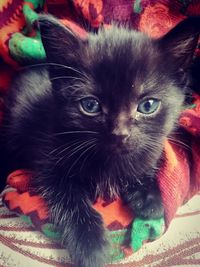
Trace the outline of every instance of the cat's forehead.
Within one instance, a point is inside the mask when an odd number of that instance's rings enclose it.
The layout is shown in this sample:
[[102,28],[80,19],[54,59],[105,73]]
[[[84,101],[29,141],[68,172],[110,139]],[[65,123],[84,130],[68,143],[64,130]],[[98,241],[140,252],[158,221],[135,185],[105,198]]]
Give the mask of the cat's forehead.
[[112,26],[110,29],[101,30],[98,34],[89,36],[88,49],[89,56],[92,63],[100,63],[100,61],[104,65],[105,61],[113,63],[117,63],[126,64],[127,67],[131,65],[133,66],[136,62],[145,58],[148,60],[148,58],[153,57],[155,53],[154,44],[152,40],[142,33],[120,27]]
[[143,84],[148,82],[148,80],[152,79],[156,80],[156,77],[152,77],[152,73],[156,73],[155,69],[157,64],[155,59],[158,57],[157,52],[152,41],[141,33],[121,28],[114,27],[113,29],[105,30],[95,36],[91,36],[89,40],[88,55],[88,59],[90,70],[96,86],[95,90],[99,92],[100,94],[103,93],[105,97],[110,97],[115,98],[116,95],[122,98],[140,95],[147,87]]

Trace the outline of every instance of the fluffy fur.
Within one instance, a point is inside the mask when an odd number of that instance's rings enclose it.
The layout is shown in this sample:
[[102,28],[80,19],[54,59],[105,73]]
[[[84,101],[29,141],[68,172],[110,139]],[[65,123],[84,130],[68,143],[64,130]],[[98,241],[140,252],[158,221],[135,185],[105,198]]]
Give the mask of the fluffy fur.
[[[91,207],[91,203],[98,197],[112,198],[118,195],[132,208],[137,216],[148,218],[156,218],[164,215],[158,187],[156,181],[156,171],[160,164],[164,141],[173,132],[184,101],[185,89],[187,82],[186,75],[198,37],[199,28],[194,25],[199,24],[199,18],[189,19],[183,22],[161,39],[153,40],[141,33],[114,26],[107,30],[102,29],[96,34],[89,34],[88,38],[83,40],[59,23],[55,18],[45,15],[40,17],[39,23],[43,42],[47,56],[47,63],[30,67],[18,74],[9,93],[4,124],[3,146],[5,151],[6,163],[8,171],[18,168],[27,168],[33,171],[32,190],[36,191],[42,195],[49,205],[52,221],[62,233],[62,242],[68,249],[77,267],[102,267],[106,259],[107,242],[102,220],[100,215]],[[101,112],[96,116],[85,114],[80,105],[82,99],[89,96],[95,96],[101,106]],[[147,115],[138,111],[138,106],[143,100],[158,99],[160,103],[159,107],[153,114]]]

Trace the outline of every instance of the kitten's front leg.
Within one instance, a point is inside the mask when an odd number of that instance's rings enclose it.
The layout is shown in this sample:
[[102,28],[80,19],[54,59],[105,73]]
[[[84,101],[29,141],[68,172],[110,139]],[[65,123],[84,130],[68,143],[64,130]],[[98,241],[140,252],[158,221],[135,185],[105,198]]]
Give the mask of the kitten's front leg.
[[155,177],[148,177],[141,179],[143,180],[143,184],[137,183],[133,183],[129,182],[125,189],[123,190],[122,195],[123,200],[126,202],[133,211],[136,216],[141,218],[148,219],[152,219],[161,218],[164,214],[164,209],[162,203],[161,195]]
[[107,241],[105,237],[105,232],[101,216],[92,208],[89,200],[82,190],[76,188],[70,187],[70,189],[65,189],[64,197],[60,199],[53,203],[51,198],[50,210],[51,208],[52,221],[58,228],[62,235],[62,241],[63,245],[67,248],[74,263],[76,267],[103,267],[105,263],[106,259],[105,251],[107,247]]

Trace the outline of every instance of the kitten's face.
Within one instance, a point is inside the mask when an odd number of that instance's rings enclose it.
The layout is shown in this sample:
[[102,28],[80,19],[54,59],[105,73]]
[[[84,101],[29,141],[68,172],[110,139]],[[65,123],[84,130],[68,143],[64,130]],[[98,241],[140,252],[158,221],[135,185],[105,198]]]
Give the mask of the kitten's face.
[[[98,158],[100,165],[109,159],[111,165],[121,162],[127,166],[127,173],[130,168],[133,175],[138,175],[153,167],[159,158],[162,151],[164,142],[168,135],[172,132],[180,112],[184,98],[183,88],[180,88],[177,78],[177,67],[173,60],[159,47],[158,42],[153,41],[139,33],[120,28],[113,27],[108,30],[102,30],[96,35],[92,35],[85,41],[77,41],[74,36],[66,43],[72,50],[61,47],[62,57],[55,58],[48,60],[68,67],[55,66],[50,69],[50,75],[58,103],[59,123],[62,131],[88,131],[88,133],[83,133],[81,138],[87,135],[88,144],[84,147],[91,153],[93,158]],[[52,47],[49,53],[58,53],[59,48]],[[77,139],[76,133],[72,138]]]

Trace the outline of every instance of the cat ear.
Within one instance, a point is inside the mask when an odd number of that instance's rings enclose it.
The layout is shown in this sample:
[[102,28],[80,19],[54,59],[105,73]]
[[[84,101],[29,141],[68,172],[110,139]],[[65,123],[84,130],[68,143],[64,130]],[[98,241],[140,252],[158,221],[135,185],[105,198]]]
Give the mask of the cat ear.
[[43,45],[46,53],[47,61],[52,62],[60,63],[64,61],[70,62],[79,59],[84,44],[84,40],[73,32],[70,28],[67,27],[54,17],[50,15],[40,15],[39,18],[38,23],[41,35]]
[[200,17],[191,17],[181,22],[171,30],[168,33],[158,40],[160,46],[165,57],[171,57],[174,59],[173,62],[177,68],[186,69],[190,66],[198,40],[200,32]]

